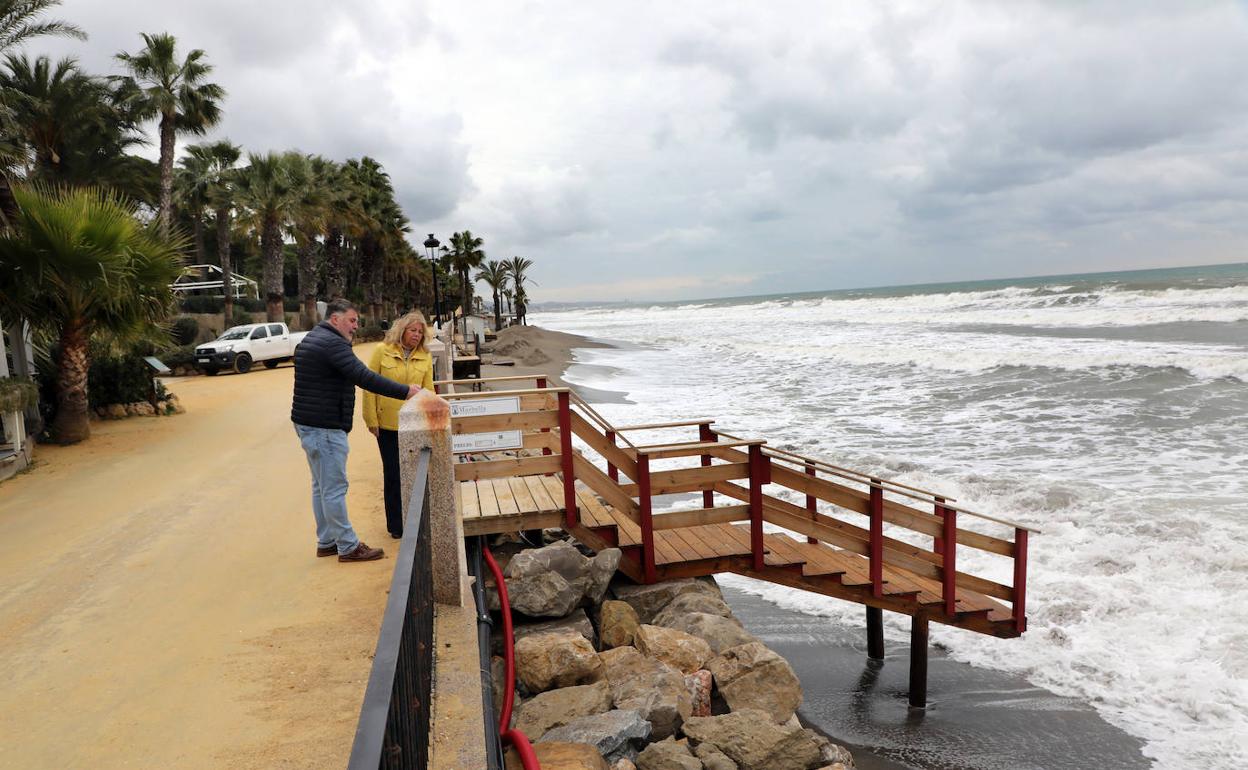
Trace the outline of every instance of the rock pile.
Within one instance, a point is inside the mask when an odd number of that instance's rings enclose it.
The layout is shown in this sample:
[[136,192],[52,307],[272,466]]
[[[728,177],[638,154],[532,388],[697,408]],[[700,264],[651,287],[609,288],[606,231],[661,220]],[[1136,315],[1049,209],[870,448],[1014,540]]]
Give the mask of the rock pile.
[[640,587],[614,575],[621,552],[610,548],[589,558],[568,541],[516,553],[504,571],[513,607],[534,622],[518,621],[515,628],[518,694],[512,725],[529,735],[546,770],[596,769],[625,770],[843,770],[854,767],[850,753],[801,725],[794,713],[802,701],[801,685],[787,661],[749,634],[731,612],[713,578],[682,579]]
[[141,401],[129,403],[115,403],[95,407],[92,411],[95,417],[99,419],[116,420],[139,416],[171,416],[175,414],[183,414],[186,410],[176,395],[169,394],[165,400],[159,401],[155,407],[147,401]]

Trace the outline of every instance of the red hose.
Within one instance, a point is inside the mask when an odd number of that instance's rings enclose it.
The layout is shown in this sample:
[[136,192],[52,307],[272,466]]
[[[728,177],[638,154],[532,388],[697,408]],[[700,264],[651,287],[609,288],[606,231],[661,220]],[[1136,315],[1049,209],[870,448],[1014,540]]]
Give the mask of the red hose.
[[503,742],[513,746],[520,758],[524,770],[540,770],[540,765],[528,737],[523,732],[509,728],[514,700],[515,668],[513,627],[506,584],[502,572],[488,547],[483,545],[483,551],[487,565],[491,572],[497,589],[503,621],[504,639],[505,689],[499,722],[500,736]]

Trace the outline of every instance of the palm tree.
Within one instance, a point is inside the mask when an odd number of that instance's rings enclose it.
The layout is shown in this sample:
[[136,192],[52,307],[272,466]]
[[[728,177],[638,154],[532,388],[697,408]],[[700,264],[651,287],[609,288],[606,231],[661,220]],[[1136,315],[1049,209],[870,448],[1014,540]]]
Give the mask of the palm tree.
[[[197,186],[202,185],[201,206],[211,206],[214,210],[218,259],[222,272],[224,303],[223,317],[225,329],[232,325],[233,311],[232,261],[231,256],[231,212],[234,194],[234,167],[241,155],[241,148],[225,139],[208,144],[192,145],[187,148],[187,156],[181,160],[189,172],[192,167],[196,170],[192,177]],[[200,253],[200,262],[204,261],[202,242],[198,237],[196,246]],[[200,225],[200,217],[196,216],[197,231]]]
[[486,255],[482,249],[483,239],[474,236],[468,229],[462,232],[453,233],[450,239],[451,247],[449,255],[452,267],[459,276],[462,302],[461,307],[464,318],[465,336],[467,327],[466,316],[471,312],[472,282],[469,278],[469,271],[474,268],[480,267],[485,260]]
[[500,292],[506,288],[509,280],[509,272],[507,263],[495,260],[491,260],[484,265],[475,276],[475,280],[484,282],[492,288],[495,322],[495,330],[502,329]]
[[71,188],[57,191],[21,188],[13,190],[20,210],[11,231],[0,237],[0,253],[5,254],[5,268],[0,270],[0,303],[35,323],[58,333],[62,358],[56,380],[57,412],[50,430],[60,443],[74,443],[89,437],[88,406],[89,341],[95,332],[107,332],[123,340],[155,332],[173,310],[173,294],[169,286],[180,275],[183,241],[169,238],[165,230],[143,226],[135,216],[136,208],[113,193],[96,188]]
[[249,154],[249,165],[240,171],[237,181],[237,201],[241,205],[240,220],[254,232],[259,232],[263,268],[262,281],[265,293],[267,321],[278,322],[283,320],[283,273],[284,257],[282,228],[291,217],[299,199],[299,191],[293,180],[288,159],[285,155],[270,152],[264,155]]
[[160,158],[160,189],[158,220],[163,227],[169,227],[171,219],[173,163],[177,133],[201,135],[218,122],[221,114],[219,102],[225,95],[224,89],[215,83],[203,82],[213,68],[204,61],[205,51],[194,48],[181,63],[176,58],[176,39],[169,33],[143,34],[145,47],[136,54],[118,53],[115,58],[129,69],[131,75],[119,78],[122,94],[146,117],[159,116]]
[[298,290],[301,302],[302,327],[309,330],[316,319],[316,302],[319,268],[317,237],[323,232],[330,210],[330,192],[325,183],[326,169],[333,164],[318,156],[306,156],[294,153],[286,156],[296,196],[289,225],[290,233],[295,242],[298,262]]
[[527,311],[527,292],[524,284],[528,280],[526,272],[533,264],[532,260],[514,255],[510,260],[505,261],[510,276],[514,285],[514,299],[515,311],[518,322],[523,325]]

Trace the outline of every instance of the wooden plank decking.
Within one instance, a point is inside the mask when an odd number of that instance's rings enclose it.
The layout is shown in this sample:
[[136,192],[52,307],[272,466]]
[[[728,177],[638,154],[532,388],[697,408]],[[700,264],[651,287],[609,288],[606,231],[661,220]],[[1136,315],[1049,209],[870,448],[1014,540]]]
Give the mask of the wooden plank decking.
[[[780,533],[764,535],[764,570],[752,569],[749,524],[717,523],[654,530],[655,562],[659,579],[730,572],[909,614],[926,613],[937,621],[1003,637],[1018,636],[1009,608],[982,594],[958,587],[955,615],[945,614],[941,582],[898,568],[885,567],[882,597],[872,597],[868,558],[824,543],[811,544]],[[459,481],[458,501],[466,537],[539,528],[565,527],[563,482],[556,474]],[[593,548],[617,546],[625,552],[620,569],[637,580],[640,576],[636,562],[642,539],[640,527],[629,517],[605,503],[579,480],[576,485],[580,522],[572,533]]]

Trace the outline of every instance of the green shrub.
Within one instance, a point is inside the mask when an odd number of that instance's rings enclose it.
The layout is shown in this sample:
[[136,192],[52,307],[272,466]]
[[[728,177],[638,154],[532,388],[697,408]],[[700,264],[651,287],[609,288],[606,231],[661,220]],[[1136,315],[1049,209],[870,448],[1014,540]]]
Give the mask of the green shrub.
[[39,392],[36,383],[25,378],[9,377],[2,377],[0,381],[0,414],[24,410],[37,404]]
[[384,331],[380,325],[374,324],[370,324],[359,329],[355,336],[355,340],[361,342],[367,342],[378,341],[384,338]]
[[196,341],[200,330],[198,321],[195,318],[184,316],[176,319],[173,323],[170,331],[172,337],[176,344],[180,346],[191,345]]
[[138,354],[128,354],[121,356],[103,356],[93,355],[88,376],[89,398],[90,406],[95,407],[117,403],[129,403],[148,400],[152,394],[154,372]]
[[196,362],[194,353],[195,349],[195,345],[189,344],[163,349],[156,352],[155,356],[163,363],[171,369],[181,366],[194,366]]

